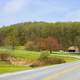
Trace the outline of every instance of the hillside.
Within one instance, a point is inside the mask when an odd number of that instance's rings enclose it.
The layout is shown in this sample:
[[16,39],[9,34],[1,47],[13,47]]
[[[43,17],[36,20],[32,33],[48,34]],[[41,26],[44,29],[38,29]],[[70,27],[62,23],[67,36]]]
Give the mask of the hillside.
[[[45,49],[49,49],[49,48],[53,50],[57,50],[62,49],[64,50],[71,46],[78,46],[80,49],[80,43],[79,45],[80,41],[80,22],[59,22],[55,23],[39,22],[24,22],[26,23],[21,23],[8,26],[5,27],[1,27],[0,30],[0,46],[11,46],[14,50],[15,46],[24,46],[25,44],[26,48],[33,50]],[[53,45],[49,44],[51,43],[53,43]],[[49,47],[44,47],[47,46],[45,45],[49,46]],[[44,44],[42,43],[45,42]],[[46,44],[47,42],[48,44]]]

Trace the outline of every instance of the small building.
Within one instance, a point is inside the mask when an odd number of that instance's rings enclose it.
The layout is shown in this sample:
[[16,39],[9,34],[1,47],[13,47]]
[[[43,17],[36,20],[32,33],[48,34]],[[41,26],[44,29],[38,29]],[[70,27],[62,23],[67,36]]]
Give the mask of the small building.
[[72,46],[68,48],[68,52],[79,52],[79,48],[76,46]]

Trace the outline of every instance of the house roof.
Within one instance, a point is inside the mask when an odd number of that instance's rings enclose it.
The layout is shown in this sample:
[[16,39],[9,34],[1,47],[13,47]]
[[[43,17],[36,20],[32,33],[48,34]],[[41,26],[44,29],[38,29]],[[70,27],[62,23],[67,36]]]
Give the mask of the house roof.
[[74,50],[78,51],[80,49],[76,46],[72,46],[67,49],[69,50]]

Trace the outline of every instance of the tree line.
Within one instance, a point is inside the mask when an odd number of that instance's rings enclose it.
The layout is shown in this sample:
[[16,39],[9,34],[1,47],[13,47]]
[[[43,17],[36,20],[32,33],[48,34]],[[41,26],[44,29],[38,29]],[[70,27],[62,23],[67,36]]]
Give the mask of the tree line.
[[14,50],[16,46],[24,46],[27,48],[25,49],[36,50],[51,50],[49,51],[56,50],[61,50],[59,49],[66,50],[68,47],[73,46],[78,46],[80,49],[80,22],[58,22],[54,23],[42,22],[24,22],[26,23],[21,23],[8,26],[4,26],[0,28],[0,46],[11,46]]

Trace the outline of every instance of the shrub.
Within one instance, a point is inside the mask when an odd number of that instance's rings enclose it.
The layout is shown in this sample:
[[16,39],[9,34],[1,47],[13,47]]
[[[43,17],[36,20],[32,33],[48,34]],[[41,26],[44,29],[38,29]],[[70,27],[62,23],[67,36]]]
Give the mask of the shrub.
[[39,59],[34,62],[30,67],[36,67],[41,66],[54,64],[58,64],[65,63],[65,60],[59,57],[54,56],[56,57],[50,56],[50,53],[46,51],[42,51],[44,52],[41,52]]
[[45,58],[41,58],[33,63],[33,64],[29,66],[31,67],[37,67],[41,66],[48,65],[58,64],[65,63],[65,60],[61,58],[57,57],[49,57]]
[[48,57],[48,58],[45,62],[45,63],[50,64],[58,64],[65,63],[65,60],[59,57]]
[[50,54],[50,53],[47,52],[49,51],[42,51],[40,55],[39,60],[42,61],[47,60]]
[[0,52],[0,60],[3,61],[10,62],[10,58],[13,56],[9,53],[7,52]]

